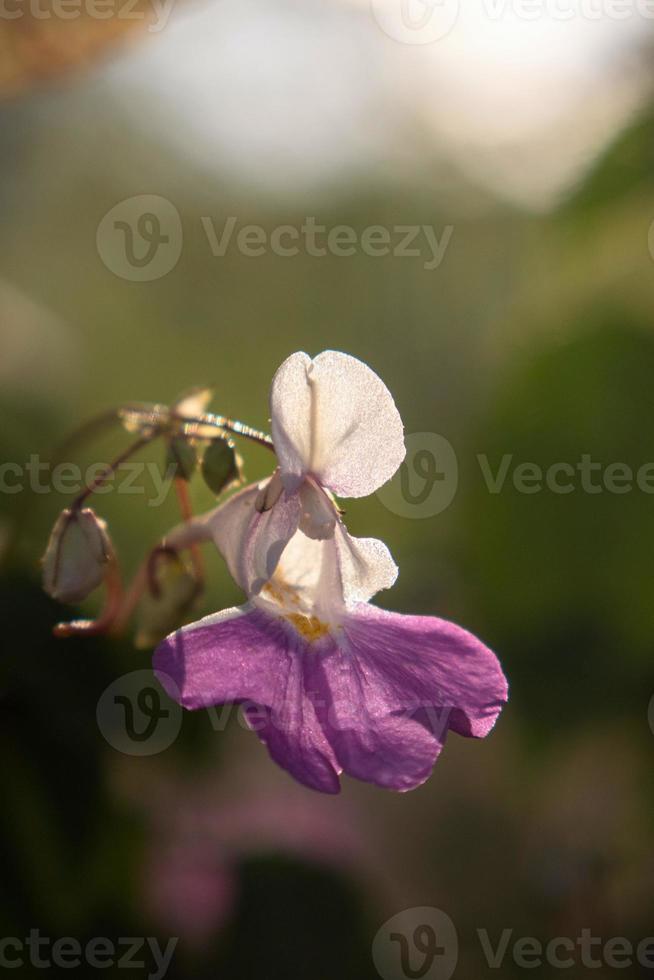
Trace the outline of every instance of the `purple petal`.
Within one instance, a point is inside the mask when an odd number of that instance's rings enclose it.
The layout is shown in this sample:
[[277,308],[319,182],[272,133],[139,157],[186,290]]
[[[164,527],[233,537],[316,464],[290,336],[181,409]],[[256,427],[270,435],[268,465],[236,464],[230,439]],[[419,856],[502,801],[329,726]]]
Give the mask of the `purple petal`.
[[428,777],[445,740],[448,729],[463,735],[483,737],[492,727],[507,697],[507,685],[496,657],[481,642],[461,628],[437,618],[403,616],[360,603],[344,624],[342,640],[308,662],[309,681],[318,705],[319,717],[339,762],[348,774],[397,790],[413,789]]
[[318,719],[314,705],[307,696],[304,683],[304,658],[307,652],[303,649],[292,649],[292,641],[285,673],[278,676],[273,707],[249,704],[246,708],[246,717],[251,727],[267,747],[272,759],[288,771],[300,782],[312,788],[329,793],[339,793],[340,787],[339,774],[341,770]]
[[[183,706],[194,709],[231,702],[245,702],[248,722],[267,746],[271,757],[303,784],[332,794],[339,791],[338,764],[316,716],[314,706],[305,693],[303,679],[303,660],[305,645],[293,629],[274,617],[246,606],[208,617],[169,636],[154,652],[154,669],[165,689],[168,677],[172,678],[180,692],[178,699]],[[176,693],[172,689],[167,692],[174,697]]]

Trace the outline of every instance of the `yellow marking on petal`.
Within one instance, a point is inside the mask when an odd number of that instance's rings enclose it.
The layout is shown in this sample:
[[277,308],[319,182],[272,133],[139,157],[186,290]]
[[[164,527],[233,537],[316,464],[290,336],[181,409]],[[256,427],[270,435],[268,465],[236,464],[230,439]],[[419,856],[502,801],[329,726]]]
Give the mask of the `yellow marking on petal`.
[[279,572],[275,572],[274,576],[269,582],[265,584],[262,591],[282,607],[288,607],[289,604],[293,606],[299,606],[300,602],[297,589],[289,584],[284,580]]
[[263,592],[270,596],[274,601],[283,606],[284,596],[282,588],[276,588],[270,581],[263,586]]
[[290,614],[286,617],[293,625],[302,636],[310,642],[314,642],[329,633],[329,626],[314,616],[307,616],[295,613]]

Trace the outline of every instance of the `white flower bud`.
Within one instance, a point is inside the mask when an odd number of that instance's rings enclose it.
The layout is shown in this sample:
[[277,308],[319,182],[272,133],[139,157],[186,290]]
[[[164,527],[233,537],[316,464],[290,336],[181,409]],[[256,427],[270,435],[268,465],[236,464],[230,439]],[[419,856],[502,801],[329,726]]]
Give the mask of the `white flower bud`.
[[104,578],[107,564],[112,554],[112,548],[105,524],[90,508],[79,510],[64,510],[60,515],[51,533],[43,560],[43,587],[48,594],[58,601],[71,604],[82,600],[101,584]]
[[181,418],[193,418],[204,414],[214,394],[213,388],[209,387],[194,387],[179,397],[173,404],[171,410],[174,416]]

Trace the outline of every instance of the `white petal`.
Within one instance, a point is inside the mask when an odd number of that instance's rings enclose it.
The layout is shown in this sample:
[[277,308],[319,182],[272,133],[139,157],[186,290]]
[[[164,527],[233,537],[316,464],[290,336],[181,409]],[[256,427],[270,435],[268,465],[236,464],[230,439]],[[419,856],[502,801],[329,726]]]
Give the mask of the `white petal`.
[[249,597],[255,595],[273,574],[283,551],[297,529],[300,519],[299,495],[283,493],[271,509],[262,513],[256,509],[256,502],[261,490],[261,484],[256,484],[245,488],[211,513],[210,527],[213,540],[223,556],[233,577]]
[[310,468],[311,450],[311,389],[308,382],[307,374],[312,362],[305,352],[296,352],[288,357],[278,369],[273,378],[270,395],[270,405],[273,443],[285,484],[289,490],[297,487]]
[[255,501],[255,508],[260,514],[271,510],[282,494],[284,490],[284,485],[278,468],[269,480],[260,485],[259,492]]
[[346,603],[366,602],[379,591],[392,587],[397,578],[398,569],[387,547],[382,541],[372,538],[359,538],[351,537],[344,525],[340,523],[335,536],[342,587]]
[[162,544],[178,551],[186,550],[195,544],[200,544],[213,539],[212,523],[215,516],[223,505],[219,505],[206,513],[179,524],[166,534]]
[[301,509],[300,529],[310,538],[322,540],[333,537],[335,527],[338,520],[338,512],[335,505],[328,495],[310,479],[306,479],[302,484],[299,490]]
[[286,547],[273,576],[263,588],[259,596],[287,613],[297,613],[327,619],[343,611],[344,606],[337,566],[335,548],[333,539],[325,541],[310,538],[298,530]]
[[385,544],[379,540],[352,538],[344,525],[338,522],[333,537],[323,540],[309,538],[299,529],[285,547],[272,579],[261,589],[260,598],[281,608],[286,613],[299,613],[332,622],[339,622],[349,604],[368,601],[376,592],[392,586],[396,579],[398,570]]
[[312,360],[303,352],[294,353],[280,367],[274,377],[271,390],[271,411],[273,440],[287,489],[295,488],[306,474],[313,475],[319,483],[341,496],[360,497],[372,493],[393,475],[403,460],[405,452],[402,421],[389,391],[379,377],[362,361],[341,352],[325,351]]

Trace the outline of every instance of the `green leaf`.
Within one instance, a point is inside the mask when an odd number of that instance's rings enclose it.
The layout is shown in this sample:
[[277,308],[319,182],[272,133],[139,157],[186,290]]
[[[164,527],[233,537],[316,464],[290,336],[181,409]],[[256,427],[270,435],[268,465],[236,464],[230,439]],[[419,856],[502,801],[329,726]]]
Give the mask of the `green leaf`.
[[228,439],[218,438],[211,442],[205,451],[202,462],[202,474],[208,486],[216,496],[220,495],[228,486],[240,479],[239,467],[234,445]]
[[197,453],[195,448],[184,437],[176,436],[169,441],[166,462],[166,473],[172,471],[176,477],[180,477],[185,480],[189,481],[197,466]]

